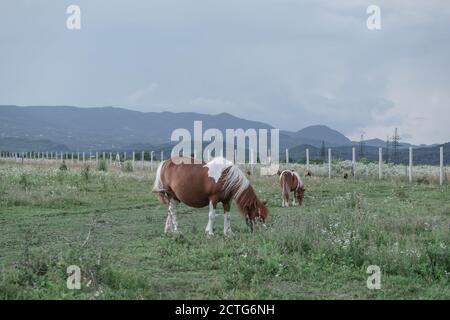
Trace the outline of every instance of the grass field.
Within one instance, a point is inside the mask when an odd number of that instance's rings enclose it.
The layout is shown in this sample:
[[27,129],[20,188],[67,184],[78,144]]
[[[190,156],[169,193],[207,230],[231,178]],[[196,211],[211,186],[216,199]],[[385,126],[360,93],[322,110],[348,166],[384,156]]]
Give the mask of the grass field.
[[[207,222],[207,209],[193,209],[180,204],[178,211],[179,234],[165,235],[163,231],[167,210],[151,192],[153,177],[150,171],[121,172],[117,170],[101,171],[70,168],[66,171],[57,168],[15,165],[0,162],[0,297],[4,299],[178,299],[218,298],[223,299],[368,299],[377,298],[450,299],[450,187],[426,183],[409,184],[403,180],[350,179],[311,177],[304,179],[307,190],[302,207],[281,208],[277,177],[251,177],[259,197],[268,201],[270,212],[268,227],[251,234],[236,207],[232,207],[233,238],[224,238],[222,234],[223,216],[220,207],[216,221],[214,238],[208,239],[203,232]],[[66,286],[68,265],[79,265],[82,273],[82,290],[69,290]],[[381,290],[369,290],[366,286],[368,265],[378,265],[381,269]]]

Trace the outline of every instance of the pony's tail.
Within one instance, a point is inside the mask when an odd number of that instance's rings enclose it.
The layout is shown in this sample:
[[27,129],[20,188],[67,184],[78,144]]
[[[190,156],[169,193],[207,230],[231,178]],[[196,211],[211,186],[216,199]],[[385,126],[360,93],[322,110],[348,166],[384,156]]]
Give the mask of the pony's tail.
[[164,188],[161,178],[161,171],[165,161],[162,161],[159,165],[157,169],[154,183],[153,187],[152,192],[160,192],[165,191]]
[[289,194],[289,190],[287,180],[285,179],[283,179],[283,197],[287,196],[285,195],[288,194]]
[[297,185],[296,190],[298,190],[302,188],[303,187],[303,183],[298,173],[297,172],[293,172],[294,176],[295,175],[297,179]]

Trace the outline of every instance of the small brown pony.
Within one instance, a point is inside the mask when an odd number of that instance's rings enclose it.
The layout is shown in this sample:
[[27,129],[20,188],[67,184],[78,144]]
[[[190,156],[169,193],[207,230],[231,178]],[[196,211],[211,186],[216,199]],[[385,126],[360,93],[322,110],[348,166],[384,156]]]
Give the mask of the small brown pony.
[[298,205],[301,205],[304,196],[305,188],[303,183],[298,174],[292,170],[284,170],[282,171],[278,171],[278,175],[280,176],[280,184],[282,199],[282,207],[289,207],[289,196],[290,192],[294,191],[294,196],[293,200],[292,205],[295,205],[297,199]]
[[235,201],[241,212],[245,215],[247,223],[252,231],[256,218],[264,223],[268,215],[268,210],[263,202],[258,199],[252,186],[240,169],[224,158],[218,157],[207,163],[192,158],[180,157],[174,157],[164,161],[158,167],[152,192],[156,192],[162,202],[169,205],[168,214],[165,226],[165,233],[177,231],[176,210],[177,205],[181,202],[191,207],[200,208],[209,205],[209,220],[205,230],[208,235],[213,235],[213,225],[217,203],[222,202],[224,210],[224,235],[231,235],[230,214],[231,200]]

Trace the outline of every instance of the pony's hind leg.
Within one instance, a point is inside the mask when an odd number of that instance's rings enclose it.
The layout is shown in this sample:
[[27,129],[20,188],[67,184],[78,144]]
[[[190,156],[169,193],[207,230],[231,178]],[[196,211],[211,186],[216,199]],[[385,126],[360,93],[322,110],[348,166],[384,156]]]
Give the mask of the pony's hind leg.
[[177,230],[176,210],[177,202],[176,200],[172,198],[172,199],[169,200],[169,204],[168,215],[166,221],[165,228],[165,232],[176,232]]
[[282,207],[289,207],[289,193],[287,189],[287,186],[285,181],[282,181],[282,189],[281,193],[282,201]]
[[289,192],[285,192],[287,191],[285,190],[283,195],[284,207],[289,207]]
[[224,235],[227,236],[232,234],[230,219],[230,203],[225,203],[223,204],[224,212]]
[[206,227],[205,232],[210,236],[214,236],[213,227],[215,216],[215,205],[211,200],[209,203],[209,208],[208,219],[209,217],[208,223]]

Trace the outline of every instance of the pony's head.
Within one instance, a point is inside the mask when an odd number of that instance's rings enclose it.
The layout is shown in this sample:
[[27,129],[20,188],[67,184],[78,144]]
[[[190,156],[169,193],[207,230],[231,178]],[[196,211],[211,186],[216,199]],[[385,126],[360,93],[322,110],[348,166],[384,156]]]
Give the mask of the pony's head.
[[266,220],[268,216],[268,214],[269,212],[267,207],[266,206],[266,201],[261,201],[263,202],[258,201],[257,208],[258,212],[257,216],[263,224]]
[[252,203],[248,204],[243,207],[243,212],[247,218],[248,219],[252,221],[259,221],[263,223],[265,223],[266,220],[269,212],[266,206],[266,202],[264,201],[262,202],[257,199]]
[[302,186],[296,190],[296,194],[295,195],[299,206],[301,205],[304,197],[305,190],[306,190],[304,186],[302,184]]

